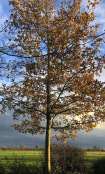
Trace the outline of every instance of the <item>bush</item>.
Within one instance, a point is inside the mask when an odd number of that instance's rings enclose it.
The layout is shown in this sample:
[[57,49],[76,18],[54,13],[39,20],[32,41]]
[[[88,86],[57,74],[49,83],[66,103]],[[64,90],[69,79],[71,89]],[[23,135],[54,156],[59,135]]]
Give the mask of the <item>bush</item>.
[[105,174],[105,157],[102,158],[97,160],[93,163],[93,165],[92,169],[93,169],[95,174]]
[[36,146],[37,150],[39,147],[38,143]]
[[24,150],[25,149],[25,145],[23,144],[21,144],[20,147],[21,150]]
[[2,149],[3,150],[7,150],[8,149],[7,146],[3,146]]
[[39,167],[35,164],[34,163],[30,165],[25,164],[25,162],[22,162],[16,159],[15,159],[13,163],[10,163],[8,159],[6,159],[7,161],[7,163],[5,167],[1,162],[0,165],[0,174],[41,174],[44,172],[42,170],[44,169],[41,167]]
[[5,174],[6,172],[4,167],[0,162],[0,174]]
[[35,165],[27,165],[24,163],[17,162],[19,163],[15,162],[13,164],[9,166],[10,173],[8,174],[40,174],[41,173],[39,168]]
[[86,164],[87,160],[86,157],[85,152],[84,150],[77,147],[72,146],[68,145],[54,144],[52,144],[51,147],[51,160],[52,174],[86,174],[87,172],[87,168]]

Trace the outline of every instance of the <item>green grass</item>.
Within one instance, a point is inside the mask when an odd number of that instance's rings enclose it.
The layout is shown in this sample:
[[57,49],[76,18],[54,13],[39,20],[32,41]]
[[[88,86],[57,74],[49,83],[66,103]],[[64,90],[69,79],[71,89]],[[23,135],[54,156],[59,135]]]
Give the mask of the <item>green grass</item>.
[[[44,159],[44,151],[0,151],[0,162],[5,165],[6,164],[13,163],[15,159],[19,161],[23,162],[28,165],[35,164],[35,165],[40,167],[41,165],[41,163]],[[92,151],[90,152],[86,152],[86,155],[88,159],[88,164],[87,164],[88,166],[89,174],[94,174],[94,172],[92,168],[93,163],[97,160],[103,158],[101,157],[105,157],[105,152],[96,152]],[[9,160],[9,163],[8,162]]]
[[86,152],[86,153],[88,160],[88,166],[89,174],[91,173],[92,174],[94,173],[93,168],[92,170],[93,163],[97,160],[102,158],[105,157],[105,152],[101,152],[97,151],[93,152],[95,151],[90,151],[92,152]]
[[31,164],[35,163],[38,167],[39,166],[41,165],[41,161],[43,161],[44,157],[44,152],[42,151],[0,151],[0,159],[1,163],[5,163],[3,164],[7,163],[8,160],[11,164],[15,159],[20,161],[22,162],[25,162],[27,164]]
[[98,151],[94,152],[93,151],[91,152],[86,152],[86,154],[91,165],[95,160],[98,160],[100,158],[105,157],[105,152],[96,152]]

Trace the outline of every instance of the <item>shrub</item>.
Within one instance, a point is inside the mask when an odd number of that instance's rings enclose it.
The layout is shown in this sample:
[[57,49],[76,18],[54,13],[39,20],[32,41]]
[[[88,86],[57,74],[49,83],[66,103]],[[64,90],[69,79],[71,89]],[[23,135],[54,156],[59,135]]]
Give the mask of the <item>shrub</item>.
[[85,152],[84,150],[77,147],[72,146],[68,145],[54,144],[52,144],[51,147],[51,162],[52,170],[52,174],[85,174],[87,173],[87,169],[86,162],[87,161],[86,157]]
[[41,173],[39,168],[35,165],[27,165],[24,163],[22,163],[18,161],[19,162],[16,162],[12,163],[9,167],[10,173],[8,174],[40,174]]
[[4,167],[0,162],[0,174],[5,174],[6,172]]
[[7,146],[3,146],[2,149],[3,150],[7,150],[8,149]]
[[24,160],[23,162],[22,162],[16,159],[15,159],[13,163],[11,163],[8,159],[7,157],[6,159],[6,163],[5,167],[1,162],[0,165],[0,174],[42,174],[43,172],[42,170],[44,169],[41,167],[39,167],[34,163],[30,165],[28,164],[29,165],[25,164]]
[[24,150],[25,149],[25,145],[23,144],[21,144],[20,147],[21,150]]
[[97,174],[105,174],[105,157],[102,158],[97,160],[93,163],[93,165],[92,169],[94,169],[94,173]]
[[36,146],[37,150],[39,147],[38,143]]

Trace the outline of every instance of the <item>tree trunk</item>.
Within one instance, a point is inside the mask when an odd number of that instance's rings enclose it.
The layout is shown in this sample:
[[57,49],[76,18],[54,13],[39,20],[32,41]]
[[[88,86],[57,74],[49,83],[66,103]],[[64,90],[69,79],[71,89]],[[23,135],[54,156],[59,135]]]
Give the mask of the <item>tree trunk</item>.
[[45,145],[45,174],[51,174],[51,167],[50,152],[50,139],[51,125],[51,121],[50,108],[51,110],[50,105],[51,101],[50,92],[50,54],[49,39],[49,29],[48,31],[49,25],[49,23],[48,14],[49,16],[48,11],[48,0],[46,0],[46,15],[47,31],[47,50],[48,48],[47,52],[48,56],[47,63],[47,79],[48,77],[47,82],[47,112],[46,117],[47,121],[46,126],[46,130]]
[[50,153],[50,138],[51,126],[51,122],[50,113],[47,117],[46,133],[45,146],[45,174],[51,174],[51,166]]

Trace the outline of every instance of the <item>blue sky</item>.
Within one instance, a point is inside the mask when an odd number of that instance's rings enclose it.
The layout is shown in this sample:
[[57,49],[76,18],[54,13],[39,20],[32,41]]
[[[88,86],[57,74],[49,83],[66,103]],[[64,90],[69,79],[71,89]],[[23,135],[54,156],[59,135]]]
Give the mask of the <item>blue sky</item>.
[[[11,124],[15,122],[12,118],[12,112],[8,111],[7,111],[5,115],[0,115],[0,147],[3,146],[20,146],[20,144],[24,144],[28,147],[33,147],[37,144],[39,144],[40,147],[44,147],[45,135],[37,135],[23,134],[20,133],[10,126]],[[74,141],[70,139],[67,142],[73,145],[74,145],[82,147],[91,147],[95,145],[99,147],[105,148],[105,123],[99,123],[95,129],[88,133],[83,132],[81,131],[77,133],[77,140]],[[96,20],[95,23],[100,23],[100,31],[101,33],[104,32],[105,28],[105,0],[102,0],[100,4],[95,11],[96,16]],[[0,26],[7,18],[8,20],[10,5],[9,7],[8,0],[0,0]],[[100,77],[98,77],[100,80],[105,81],[105,71],[104,69]],[[83,0],[83,4],[82,2],[83,8],[86,6],[87,2],[86,0]],[[102,47],[101,50],[104,54],[104,47]],[[55,142],[55,140],[51,139],[51,142]],[[2,82],[2,80],[0,83],[1,86]],[[52,135],[54,134],[52,131]],[[9,83],[8,81],[7,83]]]

